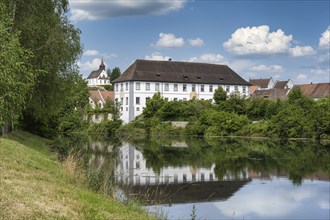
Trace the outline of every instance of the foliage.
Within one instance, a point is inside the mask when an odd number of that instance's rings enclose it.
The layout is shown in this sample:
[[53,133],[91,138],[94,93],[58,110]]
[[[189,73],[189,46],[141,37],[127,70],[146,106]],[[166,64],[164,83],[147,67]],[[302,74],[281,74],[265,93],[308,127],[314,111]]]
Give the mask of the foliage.
[[118,78],[121,74],[120,68],[118,67],[116,67],[112,69],[110,76],[110,83],[114,82],[112,81]]
[[19,41],[20,36],[19,31],[13,30],[13,20],[8,12],[8,8],[4,4],[0,3],[0,128],[9,123],[14,123],[20,116],[25,107],[26,103],[30,97],[30,91],[35,82],[35,76],[34,76],[29,62],[32,57],[31,51],[23,48]]
[[[83,87],[81,78],[78,74],[76,62],[82,51],[82,47],[80,41],[80,31],[73,26],[67,18],[68,4],[68,0],[47,0],[43,1],[33,0],[26,1],[22,0],[13,1],[9,0],[4,0],[8,11],[13,19],[12,31],[20,33],[19,40],[21,46],[31,52],[30,60],[22,59],[22,63],[30,66],[36,80],[33,89],[29,90],[31,97],[28,101],[23,115],[22,126],[26,129],[42,135],[50,135],[57,132],[62,113],[80,107],[81,102],[80,95],[72,97],[69,96],[80,92],[85,93],[86,89],[80,90],[76,84]],[[14,62],[8,62],[13,66]]]
[[215,103],[218,104],[227,100],[227,94],[222,87],[219,87],[219,88],[215,90],[213,100],[214,98]]

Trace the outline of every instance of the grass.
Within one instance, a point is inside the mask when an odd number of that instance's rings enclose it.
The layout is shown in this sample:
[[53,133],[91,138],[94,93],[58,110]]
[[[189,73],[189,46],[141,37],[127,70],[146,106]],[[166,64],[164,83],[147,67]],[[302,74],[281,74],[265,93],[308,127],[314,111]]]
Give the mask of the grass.
[[47,145],[51,143],[47,140],[24,132],[15,132],[0,139],[0,219],[146,219],[150,218],[147,214],[139,205],[133,204],[126,205],[119,202],[104,195],[92,191],[77,181],[73,181],[71,171],[66,168],[65,164],[60,163],[57,159],[57,156],[49,151]]

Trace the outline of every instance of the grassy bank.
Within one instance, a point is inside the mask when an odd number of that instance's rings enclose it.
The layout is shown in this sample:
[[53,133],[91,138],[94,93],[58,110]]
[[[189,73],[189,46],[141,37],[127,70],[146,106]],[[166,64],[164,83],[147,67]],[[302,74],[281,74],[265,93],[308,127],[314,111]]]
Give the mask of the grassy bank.
[[68,176],[64,170],[63,165],[59,162],[54,154],[49,152],[47,145],[49,141],[27,133],[21,132],[16,132],[0,139],[0,219],[144,219],[148,218],[147,214],[138,206],[133,204],[126,205],[91,191],[85,187],[72,181],[72,177]]

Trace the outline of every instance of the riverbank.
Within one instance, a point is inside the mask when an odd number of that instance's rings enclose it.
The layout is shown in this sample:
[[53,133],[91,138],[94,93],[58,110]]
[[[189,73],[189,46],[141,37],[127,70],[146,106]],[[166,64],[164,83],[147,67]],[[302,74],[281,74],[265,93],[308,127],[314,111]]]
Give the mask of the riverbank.
[[100,194],[93,192],[86,187],[75,183],[70,176],[66,175],[62,164],[58,161],[56,155],[50,152],[47,146],[51,141],[23,132],[15,132],[0,138],[0,211],[0,219],[104,219],[145,219],[149,218],[147,214],[139,205],[133,204],[126,205]]

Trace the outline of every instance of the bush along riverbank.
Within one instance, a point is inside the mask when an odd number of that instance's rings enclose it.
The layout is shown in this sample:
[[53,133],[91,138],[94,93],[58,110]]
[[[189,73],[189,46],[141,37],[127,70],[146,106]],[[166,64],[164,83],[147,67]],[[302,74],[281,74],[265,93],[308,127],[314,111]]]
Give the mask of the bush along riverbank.
[[0,211],[0,219],[146,219],[150,218],[147,214],[140,206],[135,203],[123,204],[105,195],[93,191],[88,188],[84,182],[83,177],[83,172],[79,167],[79,163],[70,156],[62,163],[58,161],[57,156],[49,151],[50,141],[24,132],[15,132],[0,139]]
[[[162,133],[206,136],[230,136],[263,137],[280,139],[295,138],[312,138],[318,140],[323,139],[330,140],[330,97],[319,100],[313,100],[307,97],[303,96],[299,89],[293,89],[290,93],[287,100],[272,100],[260,98],[254,98],[247,99],[233,92],[228,98],[226,94],[222,89],[217,89],[214,96],[215,104],[208,100],[200,100],[194,99],[187,101],[168,101],[162,97],[158,92],[147,102],[142,114],[129,124],[121,127],[117,133],[122,134],[132,134],[132,130],[151,135]],[[190,122],[186,128],[172,128],[170,121],[185,121]]]

